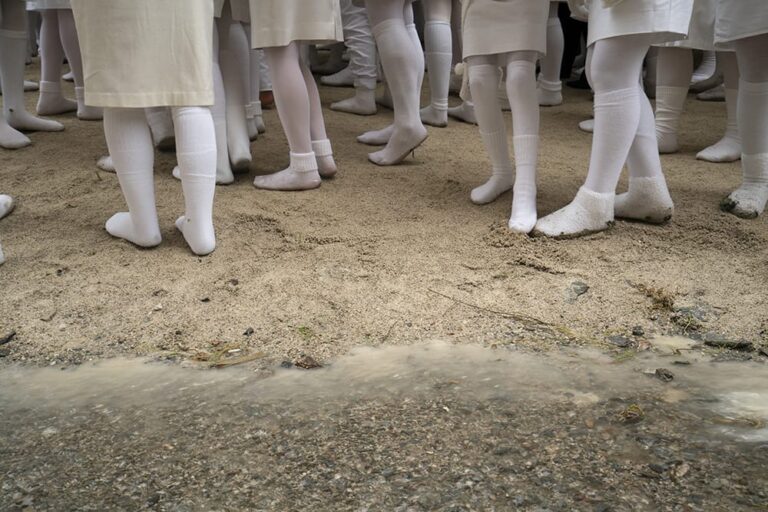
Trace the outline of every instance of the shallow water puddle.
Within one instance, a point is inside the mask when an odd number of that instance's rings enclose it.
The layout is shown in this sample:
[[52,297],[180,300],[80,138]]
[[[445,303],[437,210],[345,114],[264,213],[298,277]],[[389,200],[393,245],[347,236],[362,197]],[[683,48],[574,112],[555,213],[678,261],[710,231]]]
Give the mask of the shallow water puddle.
[[279,509],[306,507],[334,510],[527,509],[578,510],[602,507],[639,510],[736,508],[767,505],[768,421],[768,367],[754,363],[712,363],[686,339],[661,339],[656,350],[619,363],[603,353],[585,350],[540,354],[438,343],[416,346],[359,349],[319,370],[279,369],[273,376],[259,379],[243,368],[204,371],[139,360],[110,360],[66,370],[7,368],[0,372],[0,502],[51,510],[67,506],[195,510],[213,507]]

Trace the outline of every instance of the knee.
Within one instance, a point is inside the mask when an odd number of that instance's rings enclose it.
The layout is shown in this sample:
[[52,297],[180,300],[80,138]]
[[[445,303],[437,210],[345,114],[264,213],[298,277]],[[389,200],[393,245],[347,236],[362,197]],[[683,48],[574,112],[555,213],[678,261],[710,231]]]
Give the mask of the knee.
[[506,67],[506,83],[516,88],[524,87],[532,83],[535,83],[535,66],[534,62],[523,60],[509,62]]
[[479,96],[486,94],[486,93],[495,95],[497,90],[500,76],[499,69],[497,66],[489,64],[480,64],[478,65],[470,65],[468,71],[468,76],[470,89],[474,95]]

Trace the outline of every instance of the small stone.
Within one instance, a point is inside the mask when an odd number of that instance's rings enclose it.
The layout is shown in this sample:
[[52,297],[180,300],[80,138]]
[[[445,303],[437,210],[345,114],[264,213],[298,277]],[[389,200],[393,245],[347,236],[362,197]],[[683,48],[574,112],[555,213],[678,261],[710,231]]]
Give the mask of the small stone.
[[200,299],[201,302],[206,303],[210,302],[211,299],[208,297],[204,297]]
[[663,368],[659,368],[655,370],[655,377],[664,382],[671,382],[674,378],[674,374],[667,369]]
[[573,281],[570,285],[567,291],[566,296],[566,301],[569,303],[573,303],[581,296],[585,294],[589,291],[590,287],[586,283],[579,281]]
[[609,336],[608,339],[609,342],[619,347],[624,348],[628,347],[632,345],[632,340],[629,339],[623,336]]
[[4,345],[12,341],[16,335],[16,331],[12,331],[2,337],[0,337],[0,346]]
[[644,330],[641,326],[634,326],[632,330],[632,335],[635,336],[640,337],[645,335],[645,331]]
[[252,327],[248,327],[243,334],[245,336],[250,336],[254,334],[254,330]]
[[281,362],[280,365],[283,368],[288,369],[293,367],[293,363],[290,361],[285,360]]
[[163,308],[162,304],[158,304],[153,307],[153,311],[158,312],[156,311],[161,311]]
[[300,368],[309,370],[310,369],[315,369],[323,366],[319,363],[312,357],[308,355],[304,354],[295,362],[295,365]]
[[724,336],[717,333],[709,332],[704,335],[703,338],[705,345],[718,348],[723,348],[733,350],[751,351],[753,348],[752,342],[745,340],[732,340],[728,339]]

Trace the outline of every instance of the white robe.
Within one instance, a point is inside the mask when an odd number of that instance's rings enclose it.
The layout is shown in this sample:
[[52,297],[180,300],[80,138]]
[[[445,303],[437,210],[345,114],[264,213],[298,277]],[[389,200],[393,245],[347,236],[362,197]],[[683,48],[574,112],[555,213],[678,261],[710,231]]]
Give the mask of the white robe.
[[463,59],[473,56],[500,54],[516,51],[536,51],[543,55],[546,51],[546,27],[549,11],[549,2],[536,0],[462,0],[462,21]]
[[768,33],[768,0],[717,0],[715,31],[715,42],[719,50],[732,48],[729,44],[737,40]]
[[693,7],[693,0],[625,0],[618,4],[611,7],[606,7],[602,0],[589,0],[589,13],[588,46],[592,45],[595,41],[615,37],[644,34],[651,35],[651,43],[656,44],[683,39],[687,36],[689,30]]
[[83,58],[86,104],[91,106],[137,108],[168,106],[205,106],[213,104],[212,42],[213,36],[213,1],[206,0],[71,0]]
[[344,41],[339,0],[250,0],[250,7],[252,38],[252,48],[283,47],[294,41],[313,42],[333,42]]

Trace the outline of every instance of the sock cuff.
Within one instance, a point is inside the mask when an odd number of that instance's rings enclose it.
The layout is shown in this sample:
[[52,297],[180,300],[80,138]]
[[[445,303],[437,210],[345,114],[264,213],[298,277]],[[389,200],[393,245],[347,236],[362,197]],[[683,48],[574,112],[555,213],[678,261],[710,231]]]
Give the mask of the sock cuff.
[[317,171],[318,167],[315,152],[305,153],[296,153],[290,152],[290,166],[293,171],[298,172],[308,172]]
[[595,93],[594,100],[595,108],[599,105],[612,103],[639,95],[639,87],[634,86],[629,88],[628,88]]
[[4,29],[0,29],[0,36],[2,37],[14,39],[22,39],[27,40],[27,32],[23,31]]
[[469,65],[468,68],[469,77],[475,76],[478,77],[490,76],[495,77],[497,82],[500,76],[500,71],[498,66],[490,64],[475,64],[473,65]]
[[436,20],[432,20],[434,21],[426,21],[425,23],[425,27],[429,26],[440,25],[451,26],[450,22],[446,21]]
[[387,19],[378,23],[372,27],[372,33],[376,39],[385,32],[394,28],[398,26],[402,26],[402,20],[394,19]]
[[517,165],[535,165],[538,159],[539,135],[520,135],[512,137],[515,157],[515,161]]
[[758,175],[765,175],[768,179],[768,153],[760,153],[756,154],[742,154],[742,165],[744,174]]
[[577,198],[585,199],[593,201],[606,202],[610,201],[612,205],[615,198],[615,192],[602,193],[596,192],[586,188],[585,186],[581,186],[577,193]]
[[539,78],[538,82],[541,89],[547,91],[556,92],[560,92],[562,89],[562,81],[550,81]]
[[768,94],[768,82],[750,82],[740,79],[739,82],[739,90],[749,93],[756,94]]
[[527,60],[512,60],[507,62],[505,66],[507,69],[512,68],[535,69],[535,62]]
[[320,140],[312,141],[312,145],[313,151],[316,157],[321,157],[332,156],[333,154],[331,142],[329,139],[324,139]]
[[57,92],[61,91],[61,84],[56,82],[48,81],[42,81],[42,79],[39,83],[39,90],[42,94],[42,92]]

